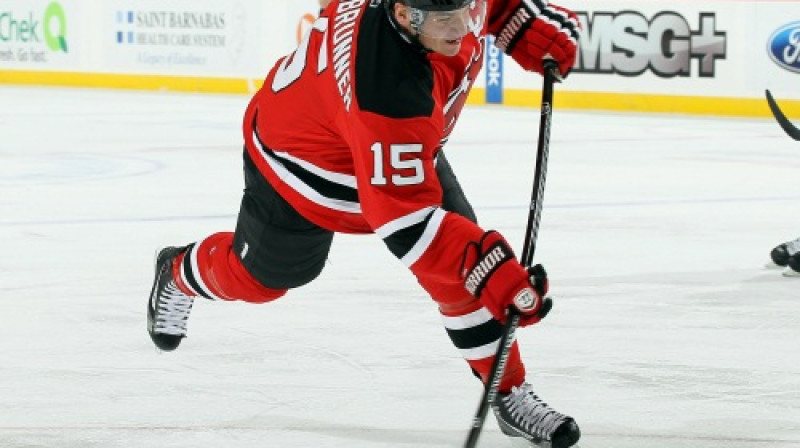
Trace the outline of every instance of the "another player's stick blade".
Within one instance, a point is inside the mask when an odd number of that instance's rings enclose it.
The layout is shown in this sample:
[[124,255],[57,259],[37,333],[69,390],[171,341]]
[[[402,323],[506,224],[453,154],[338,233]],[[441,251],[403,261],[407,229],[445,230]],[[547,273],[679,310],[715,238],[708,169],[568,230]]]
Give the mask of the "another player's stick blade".
[[783,130],[794,140],[800,141],[800,129],[794,126],[783,113],[768,89],[765,91],[768,104],[776,120]]

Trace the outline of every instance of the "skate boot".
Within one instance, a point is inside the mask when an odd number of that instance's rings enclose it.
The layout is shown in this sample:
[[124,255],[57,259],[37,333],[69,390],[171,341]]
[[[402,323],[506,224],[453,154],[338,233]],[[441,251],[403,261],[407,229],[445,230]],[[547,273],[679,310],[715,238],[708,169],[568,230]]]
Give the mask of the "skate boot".
[[186,248],[183,247],[166,247],[157,254],[155,277],[148,304],[147,321],[147,329],[154,344],[160,349],[166,351],[175,350],[186,335],[187,320],[193,303],[193,297],[187,295],[180,291],[172,275],[175,258]]
[[783,243],[773,248],[770,254],[772,262],[777,267],[786,267],[790,258],[794,255],[800,252],[800,236],[798,239]]
[[524,382],[521,386],[513,388],[509,394],[497,394],[492,406],[500,428],[503,433],[511,437],[523,437],[536,446],[556,448],[566,448],[576,444],[580,437],[580,431],[576,423],[573,419],[554,410],[536,396],[530,384]]
[[797,252],[789,258],[786,269],[782,272],[783,276],[790,277],[800,277],[800,252]]

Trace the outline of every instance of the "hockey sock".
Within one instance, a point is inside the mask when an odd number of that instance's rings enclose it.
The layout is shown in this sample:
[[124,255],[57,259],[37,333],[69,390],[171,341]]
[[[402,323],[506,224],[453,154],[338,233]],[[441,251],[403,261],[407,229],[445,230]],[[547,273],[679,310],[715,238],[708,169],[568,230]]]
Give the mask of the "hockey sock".
[[[497,345],[503,329],[502,324],[495,320],[484,307],[474,312],[458,316],[442,315],[444,326],[451,340],[467,362],[472,370],[481,380],[485,384],[488,379],[497,349]],[[517,342],[515,341],[511,348],[503,377],[498,390],[502,393],[508,393],[512,387],[521,385],[525,379],[525,369],[521,359]]]
[[[469,294],[459,282],[448,285],[423,286],[439,304],[444,326],[451,341],[467,362],[472,370],[485,385],[487,381],[503,330],[503,325],[493,317],[491,313],[476,299]],[[510,351],[504,374],[499,387],[500,392],[505,393],[509,392],[513,386],[518,386],[525,381],[525,368],[520,356],[518,345],[515,341]],[[438,300],[445,297],[450,300]],[[460,298],[458,302],[453,301]]]
[[232,301],[237,300],[255,303],[265,303],[276,299],[287,293],[286,289],[279,290],[266,287],[259,283],[253,276],[248,273],[232,249],[233,233],[229,232],[220,232],[212,235],[190,246],[183,255],[179,266],[181,283],[194,295],[198,295],[210,299]]

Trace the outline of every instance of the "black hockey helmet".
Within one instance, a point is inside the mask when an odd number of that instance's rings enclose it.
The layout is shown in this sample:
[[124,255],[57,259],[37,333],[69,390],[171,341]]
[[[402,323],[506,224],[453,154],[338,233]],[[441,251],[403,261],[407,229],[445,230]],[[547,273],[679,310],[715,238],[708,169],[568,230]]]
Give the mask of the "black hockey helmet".
[[[455,29],[462,29],[461,36],[469,32],[478,33],[484,24],[487,10],[486,0],[384,0],[384,4],[393,20],[394,5],[398,2],[409,7],[411,11],[411,26],[417,34],[425,34],[437,38],[456,38],[453,34]],[[432,19],[429,26],[424,26],[429,15]]]
[[462,8],[469,5],[473,0],[397,0],[393,1],[389,0],[389,3],[395,3],[395,1],[399,1],[404,4],[411,7],[426,11],[448,11]]

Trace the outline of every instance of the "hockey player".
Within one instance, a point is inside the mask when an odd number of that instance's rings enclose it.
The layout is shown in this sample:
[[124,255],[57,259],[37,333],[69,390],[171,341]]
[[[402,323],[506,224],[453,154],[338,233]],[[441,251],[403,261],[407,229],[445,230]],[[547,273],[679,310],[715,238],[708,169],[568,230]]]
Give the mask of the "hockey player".
[[[186,334],[188,316],[196,297],[223,301],[270,302],[318,277],[325,263],[334,233],[374,233],[407,266],[438,306],[446,331],[475,374],[486,383],[508,308],[514,306],[522,313],[521,326],[533,325],[545,317],[551,308],[546,271],[539,265],[527,270],[516,259],[507,241],[497,232],[482,229],[440,149],[447,142],[481,67],[487,33],[497,36],[497,45],[526,70],[542,72],[543,59],[554,59],[565,76],[574,64],[579,26],[574,13],[543,0],[333,0],[294,52],[278,61],[246,109],[243,126],[245,188],[235,232],[220,232],[184,247],[166,247],[159,252],[148,310],[148,331],[157,348],[174,351]],[[559,448],[575,445],[581,434],[575,421],[540,400],[526,381],[525,370],[515,341],[493,407],[503,433]]]
[[800,277],[800,236],[798,238],[778,245],[771,251],[770,255],[773,265],[777,267],[785,267],[782,275],[789,277]]

